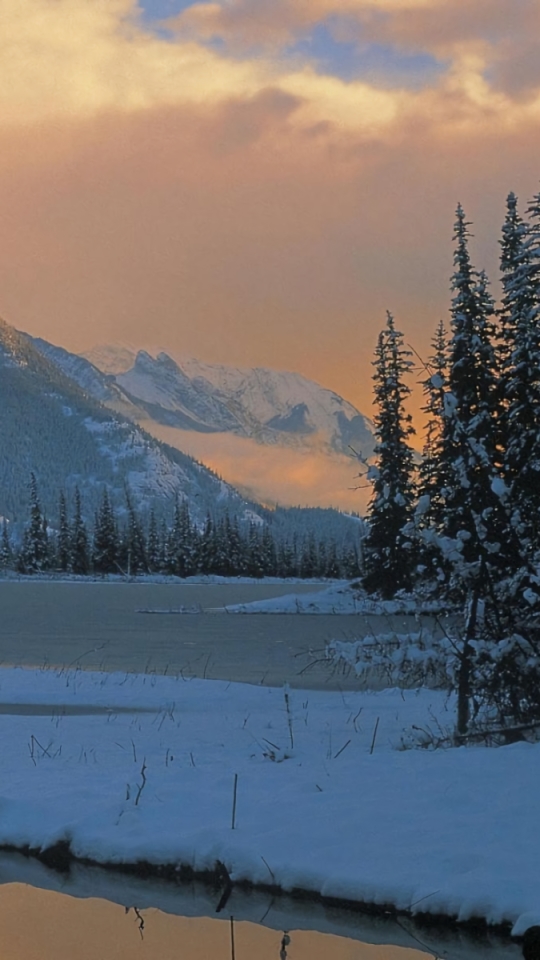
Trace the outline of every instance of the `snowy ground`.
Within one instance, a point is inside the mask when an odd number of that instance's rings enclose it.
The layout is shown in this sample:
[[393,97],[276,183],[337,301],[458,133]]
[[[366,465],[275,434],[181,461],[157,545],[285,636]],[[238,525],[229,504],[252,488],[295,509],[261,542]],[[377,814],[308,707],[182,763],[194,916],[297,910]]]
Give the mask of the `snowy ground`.
[[[213,681],[135,675],[3,668],[0,672],[0,700],[32,715],[2,716],[2,785],[0,789],[0,843],[41,847],[66,839],[75,855],[105,862],[185,863],[202,870],[222,860],[233,878],[316,891],[323,894],[466,918],[479,915],[492,923],[511,922],[516,934],[540,920],[540,834],[537,828],[540,779],[540,746],[520,744],[497,749],[467,748],[432,751],[399,749],[414,737],[413,725],[435,729],[452,726],[452,709],[441,692],[389,690],[377,693],[337,693],[272,689]],[[235,830],[231,829],[234,775],[239,775]],[[103,708],[103,714],[80,715],[84,708]],[[53,716],[43,716],[46,704],[54,705]]]
[[206,584],[227,586],[236,585],[290,585],[298,587],[319,585],[321,589],[331,584],[344,584],[349,581],[335,581],[318,578],[298,578],[268,577],[227,576],[204,574],[200,574],[187,577],[179,577],[167,574],[139,574],[135,576],[128,576],[117,574],[91,575],[79,575],[67,573],[57,573],[49,571],[41,574],[22,574],[12,571],[2,571],[0,575],[0,582],[5,581],[38,582],[107,583],[116,584],[120,583],[181,584],[195,585],[200,584]]
[[311,593],[303,592],[299,594],[292,593],[288,595],[241,604],[228,605],[224,608],[230,613],[247,614],[254,613],[277,614],[335,614],[348,615],[352,614],[379,615],[414,614],[418,612],[431,613],[438,612],[441,606],[433,602],[423,603],[420,608],[416,600],[407,598],[388,601],[380,601],[365,597],[347,581],[337,581],[324,589],[320,589]]

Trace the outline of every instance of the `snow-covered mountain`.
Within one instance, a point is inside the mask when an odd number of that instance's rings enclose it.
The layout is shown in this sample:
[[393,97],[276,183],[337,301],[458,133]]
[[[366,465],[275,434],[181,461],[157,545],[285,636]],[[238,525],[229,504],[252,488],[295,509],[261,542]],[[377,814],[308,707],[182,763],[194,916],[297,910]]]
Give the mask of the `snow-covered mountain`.
[[[156,503],[165,511],[172,510],[176,496],[186,497],[194,516],[202,519],[207,508],[218,510],[227,507],[239,515],[248,514],[255,508],[240,497],[236,491],[208,469],[185,454],[156,440],[134,423],[112,412],[103,403],[130,406],[119,387],[84,359],[36,341],[0,321],[0,513],[16,523],[27,516],[28,481],[32,470],[36,475],[42,502],[49,516],[55,516],[60,491],[71,495],[76,485],[80,488],[87,517],[92,517],[106,484],[119,509],[125,504],[126,486],[137,505],[145,509]],[[53,363],[48,354],[54,350],[56,359]]]
[[[154,357],[142,350],[134,357],[127,349],[109,346],[90,351],[85,357],[109,376],[109,389],[112,382],[122,390],[124,398],[158,424],[205,433],[228,432],[266,444],[275,444],[353,456],[351,447],[368,457],[372,454],[374,443],[372,425],[353,405],[334,392],[296,373],[263,368],[247,369],[204,363],[195,359],[174,358],[162,351]],[[79,382],[83,384],[82,373],[75,372]],[[126,370],[130,355],[134,361]]]
[[88,394],[122,416],[140,424],[149,434],[205,463],[229,481],[245,498],[268,504],[327,506],[356,511],[365,507],[366,491],[357,489],[358,468],[353,450],[369,459],[374,449],[373,425],[358,409],[334,392],[298,374],[264,368],[248,369],[205,363],[195,359],[175,358],[164,352],[149,353],[122,346],[106,345],[79,356],[39,339],[33,339],[35,347]]

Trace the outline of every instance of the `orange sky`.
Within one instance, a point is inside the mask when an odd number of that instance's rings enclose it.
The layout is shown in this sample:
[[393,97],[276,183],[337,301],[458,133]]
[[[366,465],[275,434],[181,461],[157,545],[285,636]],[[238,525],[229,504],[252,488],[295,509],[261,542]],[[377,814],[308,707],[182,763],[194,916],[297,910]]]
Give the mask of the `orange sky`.
[[[293,368],[332,387],[369,413],[372,350],[387,307],[415,346],[424,354],[434,325],[447,309],[454,208],[460,199],[474,225],[473,259],[496,277],[497,239],[507,192],[513,188],[524,201],[537,191],[540,174],[540,4],[535,0],[272,0],[227,0],[189,5],[167,24],[158,26],[131,0],[0,0],[0,314],[13,325],[78,351],[107,340],[162,347],[210,361]],[[320,59],[313,46],[322,29],[331,57]],[[340,68],[340,48],[348,57],[348,73]]]

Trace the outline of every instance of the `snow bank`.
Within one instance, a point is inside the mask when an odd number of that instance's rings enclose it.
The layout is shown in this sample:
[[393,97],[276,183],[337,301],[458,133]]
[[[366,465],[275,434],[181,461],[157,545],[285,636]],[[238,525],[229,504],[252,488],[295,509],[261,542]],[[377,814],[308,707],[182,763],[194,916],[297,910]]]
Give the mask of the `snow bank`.
[[[302,888],[319,894],[454,916],[462,920],[478,915],[491,924],[509,922],[517,933],[540,919],[540,833],[536,827],[540,776],[540,745],[518,744],[499,749],[467,748],[432,751],[400,749],[413,727],[449,728],[453,721],[452,707],[437,690],[341,693],[294,691],[166,677],[2,668],[0,672],[0,701],[12,704],[56,704],[52,717],[3,715],[3,772],[0,799],[0,844],[43,848],[65,839],[75,855],[101,862],[127,863],[143,859],[155,864],[186,864],[197,870],[211,869],[220,859],[234,879],[278,884],[286,890]],[[71,705],[109,708],[105,716],[70,716],[65,713]],[[239,776],[235,830],[231,829],[234,774]]]
[[326,589],[311,593],[294,594],[243,604],[229,605],[224,608],[230,613],[303,614],[341,614],[388,615],[426,613],[438,612],[441,608],[439,603],[425,602],[420,605],[416,599],[410,598],[397,599],[389,601],[375,600],[366,596],[346,581],[339,581]]

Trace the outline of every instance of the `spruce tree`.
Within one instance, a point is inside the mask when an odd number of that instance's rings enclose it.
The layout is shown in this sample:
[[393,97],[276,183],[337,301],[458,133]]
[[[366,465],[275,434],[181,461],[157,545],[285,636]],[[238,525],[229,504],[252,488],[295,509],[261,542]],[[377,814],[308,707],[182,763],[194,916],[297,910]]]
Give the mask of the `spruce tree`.
[[59,498],[59,512],[58,529],[56,547],[56,561],[57,569],[62,572],[66,572],[70,570],[71,554],[71,550],[70,533],[65,494],[62,492]]
[[24,532],[20,561],[23,572],[30,573],[36,573],[46,569],[48,558],[48,546],[46,529],[44,529],[44,519],[42,513],[38,494],[37,481],[34,473],[32,471],[30,482],[30,515],[29,522]]
[[256,578],[260,578],[264,576],[264,568],[262,559],[261,538],[258,523],[250,522],[248,533],[247,554],[247,574],[252,577]]
[[96,516],[92,553],[93,565],[95,572],[105,574],[119,572],[119,541],[116,523],[107,488],[103,492],[101,503]]
[[161,564],[161,552],[160,541],[155,513],[152,507],[150,514],[148,523],[147,544],[147,558],[148,568],[151,573],[155,573],[159,571]]
[[196,532],[192,526],[187,499],[183,499],[180,503],[177,499],[173,521],[168,540],[168,568],[170,573],[180,577],[187,577],[196,572],[196,546],[195,542]]
[[367,590],[380,593],[385,598],[391,597],[399,589],[410,588],[412,576],[412,545],[407,529],[412,517],[414,494],[414,465],[413,452],[408,442],[414,431],[410,415],[406,413],[404,403],[410,391],[404,380],[412,365],[409,351],[405,349],[402,334],[395,329],[393,317],[388,312],[386,328],[379,335],[376,351],[374,380],[377,411],[374,423],[377,440],[376,450],[377,466],[369,472],[373,483],[373,493],[368,512],[369,532],[366,541],[366,573],[363,581]]
[[4,517],[2,521],[2,532],[0,542],[0,570],[5,571],[11,569],[13,564],[13,553],[9,531],[7,519]]
[[148,572],[148,564],[146,554],[146,545],[143,530],[128,490],[126,488],[125,492],[127,513],[127,525],[122,546],[122,559],[128,575],[136,575],[140,573]]
[[500,387],[502,405],[501,422],[501,444],[503,448],[503,474],[506,485],[510,488],[510,504],[515,513],[518,535],[528,557],[533,556],[540,542],[540,194],[536,197],[528,209],[531,220],[529,227],[518,215],[516,197],[511,193],[507,201],[507,215],[503,229],[501,268],[503,292],[502,321],[502,369]]
[[432,342],[432,353],[428,360],[426,378],[422,381],[425,403],[422,409],[427,418],[422,457],[422,461],[419,468],[418,495],[420,507],[417,523],[421,527],[432,525],[438,527],[440,523],[444,499],[444,491],[449,481],[448,464],[445,457],[444,440],[444,392],[447,386],[448,372],[448,345],[444,324],[441,319],[436,329]]
[[198,568],[202,574],[210,574],[215,572],[215,553],[214,524],[210,513],[207,511],[204,527],[201,536],[199,548]]
[[494,481],[497,477],[498,401],[497,360],[494,342],[494,304],[489,292],[486,274],[474,271],[468,249],[469,230],[462,207],[458,206],[454,237],[456,243],[452,281],[451,334],[448,363],[448,388],[445,393],[444,424],[442,452],[449,479],[444,490],[444,506],[442,512],[442,534],[458,542],[465,563],[477,565],[489,559],[489,566],[502,560],[502,542],[505,526],[504,513]]
[[87,575],[89,572],[89,562],[88,535],[82,514],[82,509],[81,496],[78,487],[76,487],[74,497],[74,508],[70,539],[71,557],[70,564],[72,572],[78,575]]

